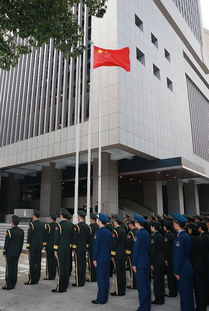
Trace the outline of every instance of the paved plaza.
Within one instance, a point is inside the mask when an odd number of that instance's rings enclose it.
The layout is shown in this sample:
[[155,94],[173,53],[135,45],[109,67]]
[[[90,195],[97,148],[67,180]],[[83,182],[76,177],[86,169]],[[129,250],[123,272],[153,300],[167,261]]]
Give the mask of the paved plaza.
[[[79,288],[70,287],[66,293],[58,294],[51,293],[51,289],[56,288],[56,281],[45,281],[43,280],[45,269],[45,258],[42,259],[42,276],[39,285],[29,286],[22,285],[27,280],[28,268],[28,259],[26,254],[22,254],[19,265],[19,270],[18,283],[15,290],[9,291],[4,291],[0,289],[0,311],[43,311],[47,310],[51,311],[56,310],[62,311],[66,310],[71,311],[113,311],[111,310],[120,311],[135,311],[138,305],[137,292],[136,290],[129,290],[128,288],[125,297],[110,297],[109,302],[105,305],[92,305],[91,300],[96,298],[97,287],[95,283],[89,283],[87,282],[85,287]],[[166,304],[163,306],[152,306],[153,311],[161,310],[159,311],[179,311],[179,299],[166,298]],[[0,259],[0,287],[4,286],[4,277],[5,269],[3,256],[1,254]],[[111,289],[114,290],[114,276],[111,280]],[[74,279],[72,274],[71,283],[73,283]]]

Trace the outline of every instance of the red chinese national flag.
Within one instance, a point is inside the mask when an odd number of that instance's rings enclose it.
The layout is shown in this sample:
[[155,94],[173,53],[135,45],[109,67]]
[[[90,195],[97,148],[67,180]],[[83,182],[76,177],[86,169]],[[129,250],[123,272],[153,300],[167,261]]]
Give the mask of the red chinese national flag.
[[103,66],[118,66],[124,68],[126,71],[130,72],[130,52],[129,47],[124,48],[116,50],[105,49],[95,46],[94,47],[94,58],[93,67],[94,69]]

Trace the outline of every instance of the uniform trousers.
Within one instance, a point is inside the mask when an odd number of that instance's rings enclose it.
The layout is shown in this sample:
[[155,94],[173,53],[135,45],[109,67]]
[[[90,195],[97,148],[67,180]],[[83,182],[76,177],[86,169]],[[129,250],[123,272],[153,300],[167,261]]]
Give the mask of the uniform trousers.
[[176,278],[173,272],[173,267],[172,262],[168,261],[168,265],[166,267],[166,271],[168,284],[169,294],[170,297],[176,297],[178,295],[178,291]]
[[198,268],[200,267],[197,267],[197,271],[193,266],[194,275],[193,276],[194,289],[196,304],[196,311],[206,311],[206,283],[205,272],[203,271],[198,271],[199,270]]
[[51,280],[55,279],[56,275],[57,263],[57,261],[54,255],[54,250],[52,249],[46,249],[46,258],[47,260],[46,265],[47,263],[46,272],[46,278],[50,280]]
[[131,289],[135,289],[137,288],[136,281],[136,275],[132,268],[132,260],[131,256],[128,256],[127,259],[127,263],[130,274],[130,285]]
[[6,260],[6,278],[5,276],[6,283],[6,287],[9,288],[14,288],[16,286],[17,280],[18,264],[19,256],[15,257],[8,257],[7,255]]
[[98,286],[98,290],[97,299],[99,302],[105,303],[108,301],[109,289],[110,268],[109,262],[110,261],[97,261],[96,273],[96,277]]
[[37,284],[39,282],[41,273],[41,250],[30,250],[29,257],[29,283],[32,284]]
[[75,262],[76,276],[76,280],[77,286],[83,286],[85,285],[86,273],[86,252],[76,252],[75,250]]
[[89,271],[89,281],[92,282],[96,282],[96,271],[95,267],[93,263],[93,254],[92,247],[90,247],[88,251],[88,255]]
[[119,259],[115,258],[115,266],[114,266],[116,277],[116,294],[120,295],[124,295],[126,291],[126,273],[125,262],[125,258],[123,259]]
[[165,290],[164,273],[164,265],[154,265],[153,277],[154,293],[155,301],[158,303],[164,303],[165,298]]
[[136,277],[137,286],[139,301],[140,306],[138,309],[138,311],[150,311],[151,309],[151,297],[150,278],[150,269],[148,268],[140,269],[142,268],[137,268]]
[[181,275],[180,280],[177,281],[178,288],[180,296],[180,299],[181,311],[194,311],[194,306],[193,289],[193,285],[192,276],[182,276]]
[[62,291],[66,291],[69,285],[70,268],[71,264],[71,258],[70,253],[63,253],[58,251],[58,258],[57,262],[58,266],[58,281],[56,290],[62,292]]

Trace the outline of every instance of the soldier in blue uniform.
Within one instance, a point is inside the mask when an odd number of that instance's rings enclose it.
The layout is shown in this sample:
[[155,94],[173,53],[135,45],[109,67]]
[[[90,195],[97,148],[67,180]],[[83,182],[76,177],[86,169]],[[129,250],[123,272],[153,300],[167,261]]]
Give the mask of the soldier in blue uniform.
[[105,214],[100,213],[98,219],[99,230],[97,231],[94,242],[93,251],[93,262],[96,269],[96,275],[98,286],[98,292],[96,300],[92,300],[92,303],[97,304],[104,304],[108,301],[109,289],[110,268],[110,264],[112,241],[112,235],[110,230],[106,228],[106,224],[108,223],[109,219]]
[[151,299],[150,276],[150,259],[149,255],[150,251],[150,237],[148,231],[143,228],[147,222],[145,218],[140,215],[134,215],[135,225],[138,230],[136,234],[133,250],[133,256],[132,263],[134,272],[136,273],[136,277],[138,293],[140,306],[138,307],[137,311],[151,311]]
[[185,223],[189,220],[183,216],[179,214],[175,214],[173,220],[174,228],[177,232],[177,236],[174,242],[173,249],[173,267],[175,276],[177,280],[178,290],[180,295],[181,305],[181,311],[194,311],[193,283],[192,279],[193,277],[193,272],[191,262],[190,263],[191,249],[192,245],[190,236],[188,234],[184,229]]

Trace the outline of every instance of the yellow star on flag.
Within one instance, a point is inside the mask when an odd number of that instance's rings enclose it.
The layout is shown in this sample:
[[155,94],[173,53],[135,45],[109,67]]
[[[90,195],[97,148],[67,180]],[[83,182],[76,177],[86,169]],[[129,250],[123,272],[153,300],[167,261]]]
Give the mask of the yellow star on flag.
[[103,50],[99,49],[98,52],[100,54],[104,53],[103,52]]

